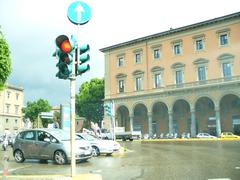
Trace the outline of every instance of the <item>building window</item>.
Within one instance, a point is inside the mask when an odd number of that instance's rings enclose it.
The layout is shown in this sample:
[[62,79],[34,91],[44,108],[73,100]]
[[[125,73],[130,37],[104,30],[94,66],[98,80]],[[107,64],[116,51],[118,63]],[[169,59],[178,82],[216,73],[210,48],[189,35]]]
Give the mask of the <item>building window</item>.
[[124,63],[124,58],[123,57],[119,57],[118,60],[118,67],[123,67]]
[[135,81],[136,79],[136,91],[138,91],[142,90],[142,77],[136,77]]
[[15,124],[17,124],[18,120],[16,118],[15,120]]
[[15,114],[18,114],[19,106],[20,105],[15,105]]
[[203,50],[203,39],[200,39],[196,40],[196,50],[199,51]]
[[231,64],[229,63],[224,63],[222,64],[223,72],[223,77],[231,77],[232,73],[231,72]]
[[6,104],[6,113],[9,113],[10,111],[10,104]]
[[154,75],[154,87],[157,88],[161,87],[161,75],[162,74],[158,73]]
[[220,34],[219,39],[220,37],[219,41],[220,39],[220,45],[223,46],[227,45],[228,43],[228,34],[226,33],[222,34]]
[[153,50],[154,54],[154,59],[160,59],[160,49],[155,49]]
[[119,88],[118,89],[119,93],[123,93],[124,91],[124,80],[119,80],[118,82],[118,86]]
[[199,68],[198,66],[198,80],[201,81],[206,80],[206,74],[205,67],[204,66],[200,66]]
[[135,63],[137,64],[141,63],[141,56],[140,52],[137,52],[135,55]]
[[230,28],[227,28],[219,30],[215,33],[217,33],[219,40],[219,46],[225,46],[229,44],[230,42],[229,43],[230,37],[230,33],[231,29]]
[[6,123],[8,123],[8,121],[10,120],[6,119]]
[[16,99],[17,101],[19,97],[19,93],[16,93]]
[[7,97],[9,100],[11,92],[9,91],[7,91]]
[[177,55],[181,54],[180,45],[181,44],[178,43],[174,44],[173,48],[174,46],[174,54]]
[[183,82],[183,74],[182,70],[177,70],[176,73],[176,82],[177,86],[178,84],[182,84]]

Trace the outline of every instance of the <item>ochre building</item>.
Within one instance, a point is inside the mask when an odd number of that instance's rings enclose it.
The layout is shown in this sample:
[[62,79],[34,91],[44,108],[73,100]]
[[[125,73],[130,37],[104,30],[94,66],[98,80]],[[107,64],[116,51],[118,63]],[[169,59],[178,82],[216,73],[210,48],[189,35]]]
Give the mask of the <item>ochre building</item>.
[[[104,53],[105,59],[105,103],[113,102],[115,114],[116,126],[125,127],[125,131],[136,130],[141,131],[143,136],[145,134],[159,136],[166,133],[178,133],[176,134],[190,133],[192,137],[201,132],[208,132],[211,134],[219,136],[221,132],[228,131],[240,134],[240,12],[213,19],[151,35],[132,40],[100,49]],[[109,116],[105,115],[105,120],[110,120]],[[110,128],[111,123],[106,121]]]

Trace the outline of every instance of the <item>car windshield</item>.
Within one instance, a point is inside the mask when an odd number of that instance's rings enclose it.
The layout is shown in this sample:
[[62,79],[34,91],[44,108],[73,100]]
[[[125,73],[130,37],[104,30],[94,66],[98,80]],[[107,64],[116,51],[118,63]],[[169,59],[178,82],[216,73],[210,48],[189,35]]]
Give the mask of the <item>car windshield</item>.
[[84,138],[89,141],[93,141],[98,139],[93,136],[88,134],[82,134],[83,138]]
[[[70,131],[67,131],[58,129],[56,130],[52,130],[50,133],[57,138],[62,141],[70,141]],[[77,140],[79,140],[82,139],[77,136],[75,136],[76,141]]]

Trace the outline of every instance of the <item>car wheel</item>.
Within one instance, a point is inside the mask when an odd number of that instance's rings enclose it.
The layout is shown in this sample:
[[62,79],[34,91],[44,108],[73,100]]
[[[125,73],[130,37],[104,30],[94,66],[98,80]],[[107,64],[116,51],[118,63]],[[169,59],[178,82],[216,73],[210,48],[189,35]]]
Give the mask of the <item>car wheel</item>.
[[66,163],[67,159],[65,153],[63,151],[59,151],[59,150],[55,152],[54,155],[54,159],[57,164],[62,165]]
[[100,153],[99,149],[95,146],[93,146],[92,149],[92,156],[95,157],[99,156],[100,154]]
[[19,163],[25,162],[24,161],[25,159],[23,154],[21,150],[16,150],[14,153],[14,157],[16,162]]

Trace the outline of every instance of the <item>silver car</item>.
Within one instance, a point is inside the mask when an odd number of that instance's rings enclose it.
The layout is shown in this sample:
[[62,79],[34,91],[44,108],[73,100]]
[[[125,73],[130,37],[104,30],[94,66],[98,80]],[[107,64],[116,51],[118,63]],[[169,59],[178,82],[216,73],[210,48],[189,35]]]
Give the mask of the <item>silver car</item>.
[[[54,160],[57,164],[65,164],[71,160],[70,137],[70,132],[59,129],[29,129],[31,130],[26,130],[19,133],[15,139],[13,146],[13,155],[17,163],[23,162],[26,158],[27,159]],[[92,157],[92,148],[89,142],[85,141],[81,139],[76,136],[76,150],[75,148],[76,156],[76,161],[85,161]]]

